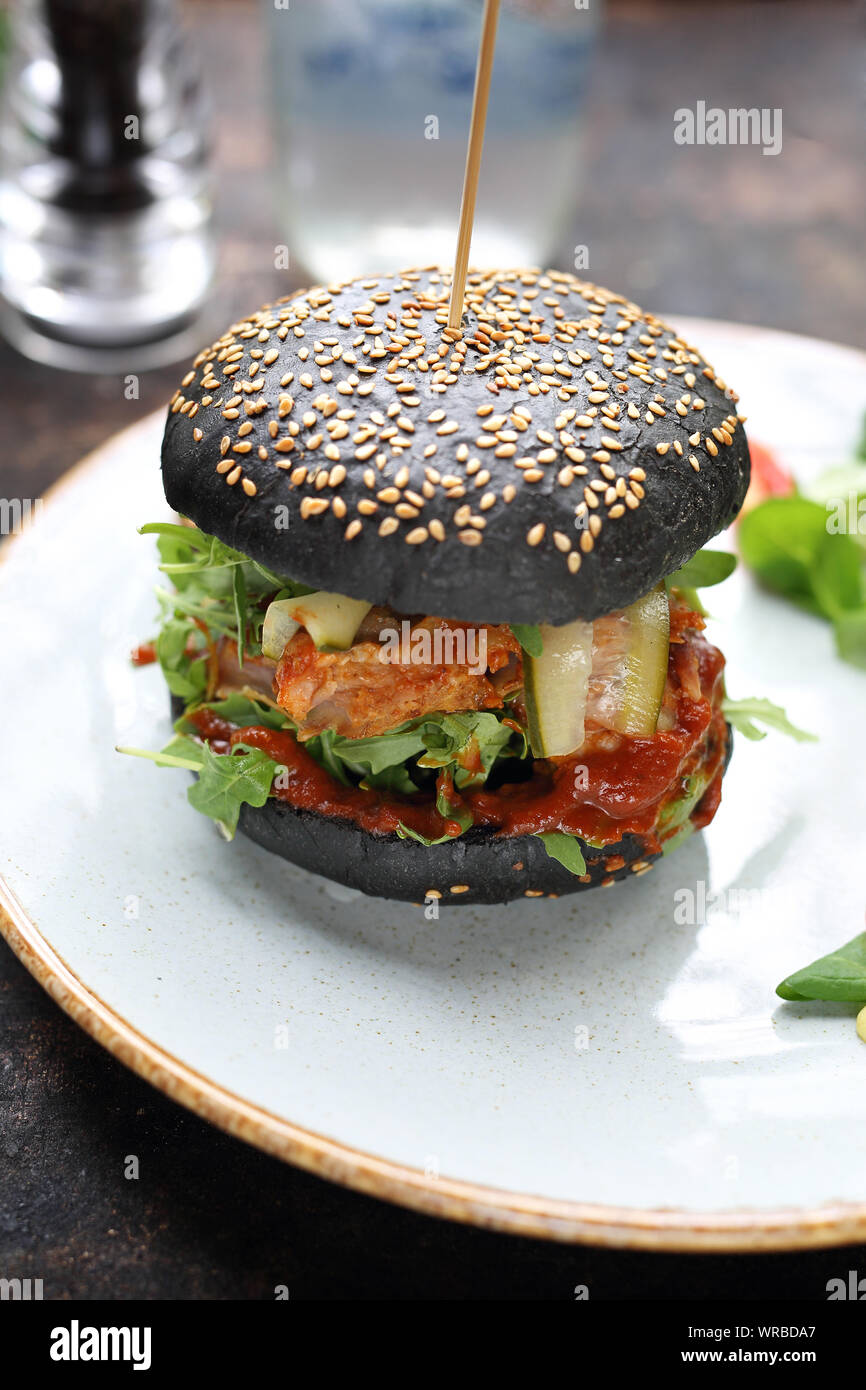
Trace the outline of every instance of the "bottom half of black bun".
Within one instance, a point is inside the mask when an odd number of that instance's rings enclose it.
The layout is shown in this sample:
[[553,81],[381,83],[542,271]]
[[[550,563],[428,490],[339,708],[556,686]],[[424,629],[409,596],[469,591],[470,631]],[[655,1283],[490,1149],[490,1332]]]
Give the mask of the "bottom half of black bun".
[[562,896],[631,876],[648,868],[660,853],[648,853],[642,838],[629,834],[606,848],[584,847],[586,874],[580,878],[550,857],[538,836],[503,836],[477,826],[448,842],[430,846],[389,834],[371,834],[349,820],[327,817],[271,797],[261,808],[243,805],[238,828],[256,843],[301,867],[369,895],[417,903],[429,898],[457,904],[498,904],[524,898]]

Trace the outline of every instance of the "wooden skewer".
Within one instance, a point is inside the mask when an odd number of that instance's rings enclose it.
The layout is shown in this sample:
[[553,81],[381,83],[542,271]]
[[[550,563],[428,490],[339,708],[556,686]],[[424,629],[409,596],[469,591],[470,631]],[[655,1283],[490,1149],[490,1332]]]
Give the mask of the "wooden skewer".
[[461,321],[477,190],[483,146],[491,76],[493,63],[500,0],[485,0],[485,5],[475,82],[471,123],[465,170],[457,245],[449,306],[448,325],[450,329],[459,329]]

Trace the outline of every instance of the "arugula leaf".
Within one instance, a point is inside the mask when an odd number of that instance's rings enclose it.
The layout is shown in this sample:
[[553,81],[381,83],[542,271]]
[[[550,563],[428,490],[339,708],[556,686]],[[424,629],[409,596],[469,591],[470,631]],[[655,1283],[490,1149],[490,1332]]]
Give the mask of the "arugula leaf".
[[208,596],[198,601],[187,591],[176,593],[157,587],[155,591],[161,610],[163,623],[169,622],[174,618],[185,621],[187,634],[198,638],[199,629],[193,619],[199,619],[207,627],[223,635],[234,636],[236,631],[234,616],[225,604]]
[[683,787],[681,795],[666,805],[659,814],[657,832],[672,834],[687,821],[703,796],[709,784],[709,777],[705,774],[694,773],[686,776],[683,780]]
[[696,613],[703,617],[709,617],[710,615],[708,611],[701,601],[697,589],[682,585],[677,585],[678,591],[682,599],[691,611]]
[[197,528],[175,523],[157,522],[146,524],[139,528],[139,535],[154,534],[173,543],[162,553],[172,558],[164,558],[161,569],[176,579],[188,574],[200,575],[203,571],[226,569],[243,566],[253,580],[251,586],[261,591],[277,590],[289,583],[295,594],[312,592],[307,586],[297,585],[243,554]]
[[406,795],[410,795],[418,792],[419,788],[404,765],[397,765],[383,769],[379,774],[366,773],[358,769],[356,774],[361,778],[359,784],[362,789],[371,789]]
[[454,797],[454,787],[452,778],[447,773],[439,776],[436,802],[436,809],[443,818],[456,824],[460,827],[461,833],[466,831],[473,823],[473,815],[468,806],[458,805]]
[[[287,579],[196,528],[169,522],[156,522],[140,527],[141,534],[156,534],[162,572],[172,580],[175,591],[157,589],[163,625],[173,620],[186,623],[188,635],[195,633],[197,623],[202,623],[208,630],[236,640],[241,667],[246,655],[260,654],[261,634],[267,602],[276,594],[287,597],[311,592],[310,588]],[[201,691],[172,687],[176,693],[189,699]]]
[[758,728],[755,720],[791,737],[799,742],[818,742],[817,736],[796,727],[789,721],[783,708],[765,699],[753,697],[740,700],[733,700],[725,696],[722,701],[721,708],[727,720],[742,734],[748,739],[755,741],[765,738],[767,730]]
[[843,946],[789,976],[777,986],[776,992],[782,999],[798,1002],[809,1000],[841,1001],[861,1004],[866,1002],[866,933],[861,933]]
[[238,666],[243,669],[246,638],[247,618],[247,592],[242,565],[236,565],[232,572],[233,587],[232,592],[234,612],[238,636],[237,640],[238,652]]
[[695,833],[695,828],[690,818],[681,822],[676,829],[662,841],[662,853],[665,857],[674,850],[685,840]]
[[164,623],[155,643],[155,652],[170,692],[188,701],[197,699],[203,694],[207,683],[207,652],[188,652],[188,640],[191,634],[189,624],[180,620],[170,619]]
[[700,550],[682,567],[666,577],[665,583],[668,588],[675,587],[681,590],[693,590],[699,588],[713,586],[726,580],[737,566],[736,556],[727,552],[705,548]]
[[264,805],[280,766],[259,749],[236,745],[241,752],[214,754],[207,744],[198,742],[184,734],[178,734],[159,752],[117,746],[118,752],[147,759],[159,766],[187,769],[198,773],[198,779],[188,790],[187,795],[191,806],[218,822],[227,839],[233,838],[242,804]]
[[526,624],[510,624],[511,631],[521,646],[531,657],[540,658],[543,652],[543,641],[539,626]]
[[756,739],[768,737],[766,728],[759,728],[752,720],[756,720],[770,728],[776,728],[780,734],[786,734],[800,744],[817,744],[817,734],[810,734],[792,724],[781,705],[775,705],[768,699],[751,698],[747,699],[728,699],[727,694],[721,702],[721,711],[734,728],[746,738]]
[[404,724],[383,735],[357,739],[334,736],[331,745],[332,755],[351,765],[359,765],[375,775],[387,768],[404,762],[426,749],[418,724]]
[[259,725],[276,730],[293,729],[293,726],[286,715],[266,703],[257,701],[251,696],[238,692],[233,692],[222,700],[208,702],[202,706],[189,706],[175,723],[175,728],[179,733],[197,734],[197,729],[188,716],[197,708],[205,708],[212,711],[218,716],[240,727],[246,727]]
[[526,738],[490,711],[427,715],[401,725],[382,735],[359,739],[334,736],[331,747],[333,755],[354,771],[361,768],[372,782],[388,769],[397,767],[416,757],[420,768],[439,769],[454,765],[454,780],[459,789],[483,783],[498,757],[512,754],[511,742],[516,738],[522,741],[522,749],[512,755],[521,757],[526,755]]
[[402,821],[398,823],[396,832],[399,838],[404,839],[411,839],[428,847],[444,843],[451,841],[455,837],[446,835],[434,839],[426,837],[407,826]]
[[347,786],[351,784],[341,760],[334,754],[333,747],[336,737],[332,730],[323,730],[321,734],[314,736],[303,745],[313,758],[318,762],[340,783]]
[[142,758],[153,762],[158,766],[181,768],[194,771],[200,770],[203,765],[202,746],[191,739],[179,734],[170,741],[163,750],[157,752],[125,746],[116,746],[115,751],[124,754]]
[[579,839],[571,834],[560,832],[542,832],[537,835],[544,845],[549,857],[559,862],[572,873],[578,876],[585,875],[587,871],[584,857]]
[[188,800],[193,807],[218,822],[229,839],[235,833],[242,803],[260,807],[267,801],[278,765],[260,749],[250,748],[241,753],[215,754],[204,743],[201,747],[203,762],[198,779],[188,790]]
[[505,750],[515,733],[491,712],[469,712],[436,716],[422,721],[421,732],[425,742],[426,752],[418,761],[420,767],[442,768],[455,763],[454,780],[459,789],[483,784],[496,760]]

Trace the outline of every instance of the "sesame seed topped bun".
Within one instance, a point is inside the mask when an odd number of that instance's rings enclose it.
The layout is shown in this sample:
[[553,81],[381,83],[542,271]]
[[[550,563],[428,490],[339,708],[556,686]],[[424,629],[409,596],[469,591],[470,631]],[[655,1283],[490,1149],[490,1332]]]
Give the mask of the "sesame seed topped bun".
[[591,620],[638,600],[729,523],[740,507],[749,482],[749,453],[735,394],[674,330],[615,294],[561,272],[511,269],[470,273],[460,332],[446,327],[450,275],[437,269],[410,269],[307,290],[252,314],[198,356],[171,401],[161,457],[166,498],[179,513],[279,575],[402,611],[440,614],[463,622],[564,624],[576,618]]

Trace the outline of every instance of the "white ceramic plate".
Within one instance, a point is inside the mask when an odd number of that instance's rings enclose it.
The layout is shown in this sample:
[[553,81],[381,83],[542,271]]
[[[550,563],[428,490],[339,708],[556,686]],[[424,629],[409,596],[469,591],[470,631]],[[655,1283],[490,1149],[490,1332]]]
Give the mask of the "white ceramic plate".
[[[836,661],[828,627],[759,592],[742,572],[711,596],[732,695],[769,695],[822,742],[802,747],[774,734],[758,745],[738,740],[717,821],[643,879],[570,899],[446,910],[432,923],[416,907],[357,897],[275,859],[241,837],[230,846],[186,804],[186,778],[113,753],[116,742],[158,748],[170,727],[158,669],[132,670],[126,655],[153,627],[154,552],[135,525],[166,514],[157,469],[162,417],[148,419],[106,444],[54,492],[34,527],[10,545],[0,571],[3,761],[0,837],[4,929],[13,946],[62,1005],[127,1063],[207,1118],[288,1159],[364,1190],[446,1216],[559,1238],[662,1248],[765,1248],[826,1243],[866,1237],[866,1053],[847,1007],[782,1005],[773,992],[779,978],[862,929],[864,792],[861,739],[866,677]],[[686,322],[682,326],[740,391],[754,437],[771,444],[803,475],[846,457],[866,402],[866,359],[850,350],[761,330]]]

